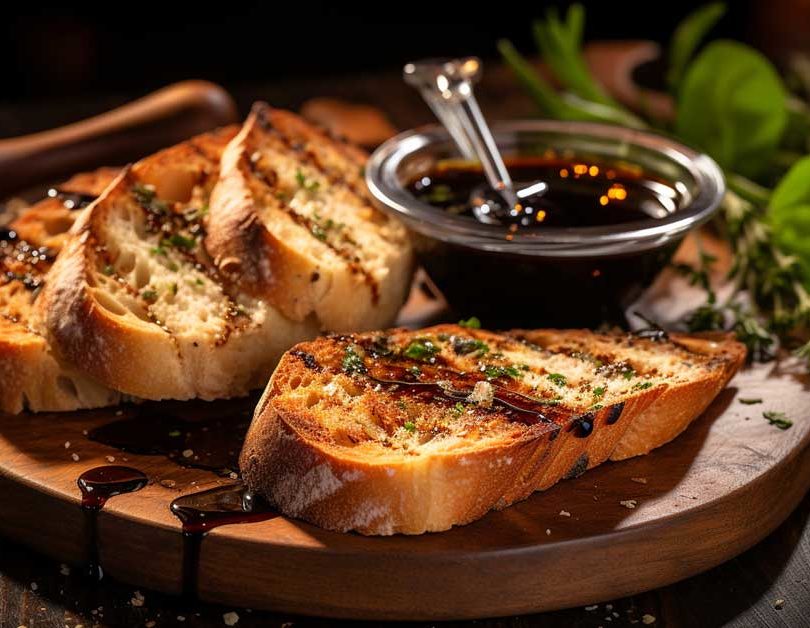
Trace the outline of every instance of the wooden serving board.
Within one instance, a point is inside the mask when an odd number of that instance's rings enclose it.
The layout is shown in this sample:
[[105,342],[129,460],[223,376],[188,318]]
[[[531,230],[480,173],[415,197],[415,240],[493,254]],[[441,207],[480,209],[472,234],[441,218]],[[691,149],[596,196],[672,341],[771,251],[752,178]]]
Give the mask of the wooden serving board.
[[[662,586],[722,563],[757,542],[782,522],[810,487],[810,458],[805,450],[810,438],[810,380],[794,360],[752,366],[739,374],[703,415],[682,436],[648,456],[619,463],[609,463],[472,524],[441,533],[412,537],[373,538],[328,532],[281,516],[257,523],[232,525],[215,529],[202,541],[198,572],[198,594],[202,599],[253,608],[268,608],[303,614],[370,619],[446,619],[518,614],[590,604]],[[164,457],[128,454],[88,439],[84,432],[119,419],[117,409],[57,415],[0,416],[0,532],[68,563],[81,564],[88,559],[88,531],[76,482],[81,472],[102,464],[126,464],[145,472],[151,482],[140,492],[112,497],[99,515],[97,544],[104,575],[145,588],[181,592],[184,545],[180,523],[169,511],[170,502],[179,495],[232,482],[207,471],[183,468]],[[417,290],[402,317],[411,324],[436,316],[441,306]],[[783,411],[795,424],[783,431],[763,419],[763,410]],[[197,404],[195,411],[217,414],[244,402],[219,405]],[[762,404],[744,405],[739,398],[762,398]],[[619,502],[635,499],[635,509]]]

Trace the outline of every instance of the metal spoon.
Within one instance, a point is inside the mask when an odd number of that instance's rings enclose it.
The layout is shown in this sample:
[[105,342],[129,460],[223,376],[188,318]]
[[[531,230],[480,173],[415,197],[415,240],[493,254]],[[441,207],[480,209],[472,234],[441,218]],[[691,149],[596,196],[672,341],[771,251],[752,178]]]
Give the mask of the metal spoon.
[[519,224],[525,221],[523,200],[540,196],[548,189],[547,183],[540,181],[534,182],[520,189],[516,189],[493,137],[474,95],[473,86],[480,78],[483,64],[476,56],[457,59],[429,59],[406,64],[403,70],[404,81],[417,88],[428,105],[447,130],[465,159],[480,162],[489,185],[473,191],[470,198],[474,216],[481,222],[491,224]]

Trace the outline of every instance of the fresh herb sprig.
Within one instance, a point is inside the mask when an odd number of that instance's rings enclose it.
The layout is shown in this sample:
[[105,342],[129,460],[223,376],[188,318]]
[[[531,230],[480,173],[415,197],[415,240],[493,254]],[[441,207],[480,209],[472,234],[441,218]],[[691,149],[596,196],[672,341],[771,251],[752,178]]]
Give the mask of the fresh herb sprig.
[[[583,7],[574,3],[562,19],[553,8],[532,29],[540,55],[564,90],[558,92],[510,42],[503,40],[497,45],[505,61],[545,116],[563,120],[593,120],[636,128],[654,127],[709,153],[724,169],[729,190],[722,204],[720,230],[735,252],[735,261],[728,278],[734,283],[731,296],[720,304],[710,282],[710,270],[716,259],[701,250],[697,266],[677,265],[676,269],[706,293],[706,302],[687,316],[683,323],[689,330],[733,330],[755,359],[770,359],[777,347],[810,330],[810,155],[810,66],[810,57],[791,64],[790,84],[783,80],[769,60],[752,48],[736,41],[718,40],[701,45],[726,11],[725,3],[714,2],[696,10],[678,25],[669,45],[667,83],[676,105],[674,119],[664,121],[646,112],[639,116],[614,100],[590,74],[581,51],[585,17]],[[810,337],[795,353],[810,362]]]

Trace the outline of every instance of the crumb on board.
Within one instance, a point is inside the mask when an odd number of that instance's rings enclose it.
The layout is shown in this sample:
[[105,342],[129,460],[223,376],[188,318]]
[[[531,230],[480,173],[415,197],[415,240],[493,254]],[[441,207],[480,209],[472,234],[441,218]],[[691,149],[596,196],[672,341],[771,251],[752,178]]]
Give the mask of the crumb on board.
[[71,454],[71,457],[74,462],[78,462],[80,459],[79,455],[75,453]]
[[632,477],[630,481],[641,484],[647,484],[647,478],[645,477]]
[[561,510],[558,516],[571,517],[571,513],[565,510]]
[[223,622],[228,626],[234,626],[239,620],[239,615],[235,612],[232,611],[227,613],[223,614]]
[[781,610],[785,605],[785,600],[780,598],[776,599],[773,603],[773,608],[776,610]]
[[626,508],[631,509],[635,509],[638,503],[637,500],[633,499],[629,499],[627,500],[623,500],[618,503]]
[[650,625],[656,622],[656,617],[650,614],[644,614],[641,619],[642,619],[642,623],[646,625]]

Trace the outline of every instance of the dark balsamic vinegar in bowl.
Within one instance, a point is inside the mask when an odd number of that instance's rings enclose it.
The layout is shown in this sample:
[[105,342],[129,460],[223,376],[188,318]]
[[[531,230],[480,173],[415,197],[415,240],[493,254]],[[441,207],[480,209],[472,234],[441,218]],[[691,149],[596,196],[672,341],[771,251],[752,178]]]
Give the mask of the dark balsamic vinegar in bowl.
[[710,158],[661,136],[600,124],[535,120],[500,123],[493,127],[494,135],[517,191],[541,180],[547,185],[541,193],[523,197],[510,217],[493,209],[494,225],[478,220],[489,205],[498,203],[498,194],[488,188],[479,164],[459,160],[445,131],[435,126],[409,131],[385,143],[371,156],[365,178],[378,205],[408,225],[420,261],[458,316],[478,315],[491,327],[596,326],[603,322],[625,324],[624,312],[662,270],[687,232],[709,219],[721,201],[725,188],[720,169]]

